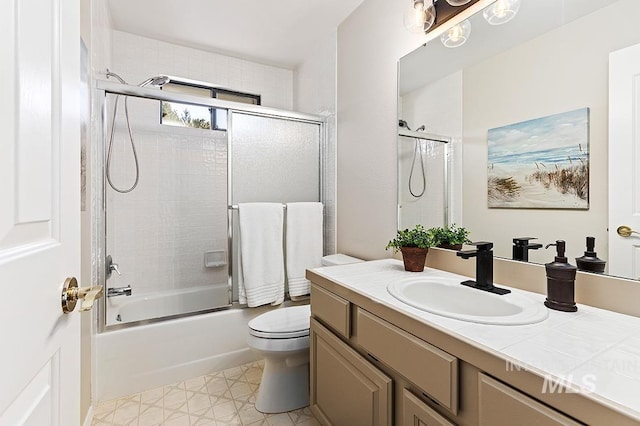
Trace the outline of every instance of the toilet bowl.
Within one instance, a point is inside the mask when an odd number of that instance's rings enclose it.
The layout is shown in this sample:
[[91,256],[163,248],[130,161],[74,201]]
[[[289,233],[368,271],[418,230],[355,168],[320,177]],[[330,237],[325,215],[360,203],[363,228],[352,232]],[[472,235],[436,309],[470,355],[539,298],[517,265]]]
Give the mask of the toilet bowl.
[[[276,309],[260,315],[249,321],[249,334],[248,343],[249,347],[258,352],[264,359],[264,369],[255,405],[256,410],[265,413],[279,413],[295,410],[309,405],[309,347],[310,305],[302,305]],[[322,260],[323,266],[335,265],[361,262],[363,260],[340,254],[325,256]]]
[[295,410],[309,405],[309,339],[310,305],[303,305],[277,309],[258,316],[249,322],[249,334],[248,345],[264,358],[264,369],[255,405],[256,410],[265,413],[278,413]]

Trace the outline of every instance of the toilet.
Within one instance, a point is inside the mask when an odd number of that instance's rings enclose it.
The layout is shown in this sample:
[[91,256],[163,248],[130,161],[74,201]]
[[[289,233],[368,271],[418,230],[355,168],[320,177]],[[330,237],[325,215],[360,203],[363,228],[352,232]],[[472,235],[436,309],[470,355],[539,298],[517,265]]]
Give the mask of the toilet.
[[[247,342],[250,348],[258,352],[264,358],[264,369],[255,405],[256,410],[265,413],[279,413],[295,410],[309,405],[309,347],[310,305],[300,305],[276,309],[260,315],[249,321],[249,337]],[[363,260],[340,254],[325,256],[322,260],[323,266],[339,265],[358,262]]]

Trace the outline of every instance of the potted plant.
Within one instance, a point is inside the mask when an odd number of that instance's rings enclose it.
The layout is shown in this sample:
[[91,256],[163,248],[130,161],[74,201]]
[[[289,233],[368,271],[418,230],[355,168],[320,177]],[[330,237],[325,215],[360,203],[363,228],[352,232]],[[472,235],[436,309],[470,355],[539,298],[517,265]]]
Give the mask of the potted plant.
[[395,238],[389,241],[385,249],[393,248],[395,253],[401,250],[402,254],[405,270],[415,272],[419,272],[423,271],[428,250],[429,247],[433,246],[433,236],[431,232],[419,224],[412,229],[399,230]]
[[438,247],[454,250],[460,250],[463,244],[470,243],[469,237],[470,231],[463,227],[453,224],[449,226],[432,228],[429,230],[432,234],[434,241],[434,245]]

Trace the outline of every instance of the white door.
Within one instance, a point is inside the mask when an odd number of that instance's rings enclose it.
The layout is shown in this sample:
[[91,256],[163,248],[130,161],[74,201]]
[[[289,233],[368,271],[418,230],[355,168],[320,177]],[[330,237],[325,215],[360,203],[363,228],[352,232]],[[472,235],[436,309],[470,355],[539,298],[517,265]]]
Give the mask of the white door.
[[79,104],[80,67],[79,2],[75,0],[3,0],[0,16],[0,335],[0,425],[71,426],[80,424],[79,392],[80,384],[79,354],[80,314],[63,315],[61,308],[61,289],[66,277],[79,276],[80,205],[79,201],[80,137]]
[[618,236],[617,229],[621,226],[627,226],[635,231],[640,231],[640,44],[610,53],[609,74],[609,241],[608,272],[613,275],[636,279],[640,278],[640,234],[633,233],[628,237]]

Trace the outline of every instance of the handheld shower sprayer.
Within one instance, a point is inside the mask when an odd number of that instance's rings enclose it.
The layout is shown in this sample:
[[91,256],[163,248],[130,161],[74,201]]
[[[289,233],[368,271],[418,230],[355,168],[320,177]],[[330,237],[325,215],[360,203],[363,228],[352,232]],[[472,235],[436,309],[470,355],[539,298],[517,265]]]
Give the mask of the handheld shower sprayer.
[[[110,187],[115,191],[122,194],[131,192],[138,185],[140,174],[139,163],[135,144],[131,128],[128,110],[128,96],[125,96],[124,104],[126,125],[135,165],[135,180],[131,187],[125,189],[119,188],[112,182],[111,175],[111,162],[117,112],[120,95],[116,95],[113,112],[107,157],[106,168],[105,172],[107,181]],[[165,75],[159,75],[147,79],[138,85],[140,87],[150,86],[159,88],[171,81],[169,77]],[[106,74],[107,78],[112,77],[119,81],[122,84],[128,84],[123,78],[107,69]]]
[[[415,137],[414,153],[412,161],[411,166],[408,183],[410,193],[413,197],[418,198],[422,197],[426,190],[426,175],[423,156],[422,150],[420,148],[420,140]],[[420,163],[422,174],[422,181],[423,189],[418,193],[413,191],[412,184],[413,175],[416,161],[419,154],[420,159]],[[410,131],[412,131],[408,124],[405,120],[400,119],[398,123],[399,127],[405,128]],[[416,131],[426,131],[426,127],[424,124],[416,129]]]

